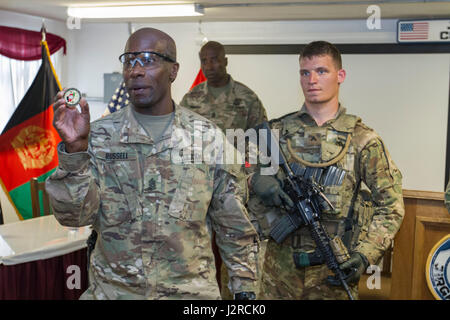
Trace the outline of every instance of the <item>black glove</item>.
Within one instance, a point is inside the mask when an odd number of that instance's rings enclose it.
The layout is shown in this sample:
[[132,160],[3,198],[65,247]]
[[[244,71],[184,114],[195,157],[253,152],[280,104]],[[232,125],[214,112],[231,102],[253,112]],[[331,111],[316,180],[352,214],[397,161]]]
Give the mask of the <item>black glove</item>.
[[265,205],[272,206],[280,206],[282,203],[291,208],[295,205],[290,198],[282,189],[281,183],[274,176],[266,175],[262,175],[257,171],[251,178],[250,184],[253,191],[261,198]]
[[347,283],[351,284],[358,283],[361,275],[364,273],[369,265],[367,258],[363,254],[356,252],[351,254],[350,259],[343,263],[339,266],[346,276],[347,275],[346,279]]
[[254,292],[239,292],[234,295],[234,300],[255,300],[256,298],[256,296]]

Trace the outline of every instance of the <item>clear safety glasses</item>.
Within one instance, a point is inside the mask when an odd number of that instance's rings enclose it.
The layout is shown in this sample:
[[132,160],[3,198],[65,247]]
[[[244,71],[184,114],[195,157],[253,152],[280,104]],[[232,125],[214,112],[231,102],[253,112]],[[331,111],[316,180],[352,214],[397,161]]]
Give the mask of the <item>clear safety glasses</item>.
[[175,63],[176,61],[170,57],[166,55],[157,52],[149,51],[142,51],[140,52],[126,52],[121,55],[119,59],[125,69],[135,68],[134,67],[137,61],[143,68],[151,68],[162,64],[163,60],[164,61]]

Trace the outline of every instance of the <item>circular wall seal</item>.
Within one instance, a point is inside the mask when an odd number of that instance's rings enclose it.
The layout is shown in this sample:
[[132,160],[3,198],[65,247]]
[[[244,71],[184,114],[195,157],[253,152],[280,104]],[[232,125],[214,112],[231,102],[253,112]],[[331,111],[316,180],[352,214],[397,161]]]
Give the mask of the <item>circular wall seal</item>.
[[450,234],[445,236],[439,241],[435,245],[430,252],[426,264],[426,275],[428,287],[435,298],[439,300],[450,300]]
[[75,88],[70,88],[66,90],[64,94],[64,99],[67,106],[76,106],[79,102],[81,98],[81,94],[79,90]]

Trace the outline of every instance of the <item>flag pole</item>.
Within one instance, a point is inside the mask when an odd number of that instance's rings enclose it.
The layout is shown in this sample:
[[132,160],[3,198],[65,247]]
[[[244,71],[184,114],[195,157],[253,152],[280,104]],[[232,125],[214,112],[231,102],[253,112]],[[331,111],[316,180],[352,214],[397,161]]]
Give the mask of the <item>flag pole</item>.
[[46,42],[46,32],[45,23],[45,19],[42,19],[42,26],[40,31],[42,35],[42,39],[41,42]]
[[62,90],[62,86],[61,85],[58,77],[53,65],[51,61],[51,54],[46,41],[46,34],[45,19],[42,19],[42,26],[40,31],[42,35],[41,44],[42,45],[44,46],[44,50],[46,50],[50,66],[52,70],[52,72],[58,85],[59,90]]

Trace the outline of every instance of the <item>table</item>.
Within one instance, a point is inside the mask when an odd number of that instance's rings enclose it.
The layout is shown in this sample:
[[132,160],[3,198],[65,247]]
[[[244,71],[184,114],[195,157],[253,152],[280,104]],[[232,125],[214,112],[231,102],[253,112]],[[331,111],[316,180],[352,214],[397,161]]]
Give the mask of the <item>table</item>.
[[58,299],[77,299],[87,289],[87,256],[86,241],[91,232],[90,226],[78,228],[63,227],[57,221],[53,215],[49,215],[0,226],[0,299],[43,299],[47,300]]

